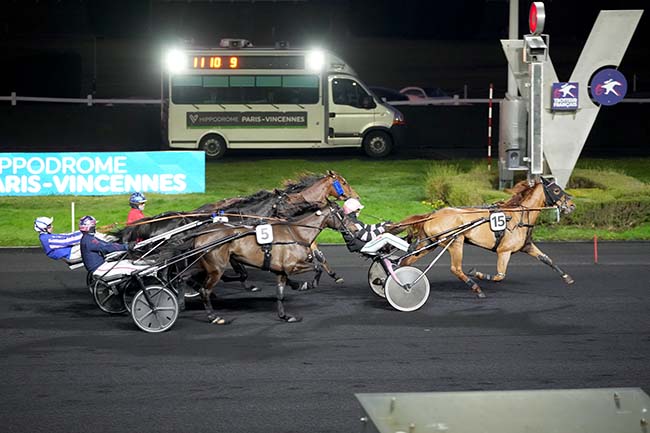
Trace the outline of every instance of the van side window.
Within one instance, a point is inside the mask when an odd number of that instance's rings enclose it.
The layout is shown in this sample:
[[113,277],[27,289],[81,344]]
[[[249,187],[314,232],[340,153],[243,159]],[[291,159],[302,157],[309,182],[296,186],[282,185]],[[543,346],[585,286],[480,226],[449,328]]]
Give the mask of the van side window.
[[334,104],[341,105],[347,105],[359,108],[364,108],[363,103],[364,100],[372,99],[368,93],[355,81],[350,79],[337,78],[337,79],[332,80],[332,97]]

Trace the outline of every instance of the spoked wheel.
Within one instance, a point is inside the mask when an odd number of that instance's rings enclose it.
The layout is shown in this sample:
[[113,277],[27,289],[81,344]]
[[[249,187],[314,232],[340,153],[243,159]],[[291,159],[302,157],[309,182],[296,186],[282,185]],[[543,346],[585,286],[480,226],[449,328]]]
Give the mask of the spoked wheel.
[[[396,309],[400,311],[408,312],[417,310],[427,301],[430,291],[429,281],[422,271],[414,267],[404,266],[395,270],[395,274],[397,278],[403,285],[398,284],[391,275],[386,279],[385,288],[386,297],[389,303]],[[417,278],[422,276],[417,283],[413,284]]]
[[387,278],[387,274],[382,264],[379,260],[373,260],[368,272],[368,282],[370,287],[375,294],[383,298],[386,298],[384,286]]
[[[178,303],[176,295],[173,291],[162,286],[154,285],[146,287],[138,292],[133,299],[131,315],[137,326],[143,331],[151,333],[158,333],[163,332],[172,327],[178,317],[179,309]],[[145,295],[146,290],[149,300]]]
[[[138,283],[133,279],[132,279],[128,285],[124,288],[123,293],[123,300],[126,308],[129,313],[131,313],[132,309],[133,300],[136,294],[140,291],[140,287]],[[145,286],[152,285],[159,285],[163,286],[164,284],[158,277],[154,276],[148,276],[144,281]]]
[[117,284],[112,286],[110,286],[101,279],[97,279],[94,283],[93,288],[93,298],[98,307],[103,311],[110,314],[121,314],[127,310]]
[[168,267],[167,281],[169,281],[171,286],[180,294],[182,288],[185,300],[189,300],[201,297],[198,289],[201,285],[192,278],[184,278],[178,275],[187,270],[185,265],[180,266],[176,265]]
[[94,276],[92,272],[88,272],[86,278],[86,284],[89,289],[90,293],[93,294],[94,288],[94,284],[95,280]]

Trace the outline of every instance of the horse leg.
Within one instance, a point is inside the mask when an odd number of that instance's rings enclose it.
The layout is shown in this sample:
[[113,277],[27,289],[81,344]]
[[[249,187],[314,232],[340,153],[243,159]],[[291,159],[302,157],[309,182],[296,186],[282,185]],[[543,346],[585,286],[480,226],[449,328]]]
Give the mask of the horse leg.
[[236,276],[222,275],[222,280],[225,282],[239,281],[244,289],[252,292],[256,292],[262,290],[254,285],[247,285],[246,282],[248,275],[246,268],[244,265],[232,258],[230,260],[230,264],[233,269],[237,274]]
[[216,315],[211,303],[210,296],[212,292],[214,287],[221,278],[221,272],[217,271],[213,271],[207,275],[204,285],[201,287],[200,292],[205,309],[207,313],[208,320],[212,323],[222,325],[230,322],[221,317]]
[[497,274],[495,275],[488,274],[477,271],[475,269],[471,269],[468,273],[469,275],[477,278],[480,280],[501,281],[505,278],[506,274],[507,267],[511,256],[511,251],[505,251],[497,253]]
[[316,248],[315,244],[312,244],[312,250],[313,256],[320,265],[317,271],[317,277],[319,280],[323,270],[325,270],[332,279],[334,279],[336,284],[340,284],[344,282],[343,277],[337,275],[336,272],[331,269],[327,260],[324,255],[320,249]]
[[478,298],[485,298],[486,296],[483,292],[478,284],[471,278],[466,275],[462,270],[463,244],[464,236],[459,236],[450,242],[454,243],[448,248],[451,258],[451,264],[450,271],[462,281],[475,293]]
[[522,248],[522,251],[539,260],[550,267],[555,271],[561,275],[561,277],[566,284],[574,284],[574,279],[560,268],[554,264],[552,260],[537,247],[534,243],[530,242]]
[[277,293],[277,310],[279,318],[283,320],[288,323],[293,323],[298,322],[303,319],[297,316],[293,316],[286,314],[283,303],[284,297],[284,291],[287,280],[287,276],[283,274],[278,276]]

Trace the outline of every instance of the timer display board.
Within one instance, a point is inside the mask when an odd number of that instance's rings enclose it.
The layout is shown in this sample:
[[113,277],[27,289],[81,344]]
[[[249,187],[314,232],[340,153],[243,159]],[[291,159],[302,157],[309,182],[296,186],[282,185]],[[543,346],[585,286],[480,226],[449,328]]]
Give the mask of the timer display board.
[[250,55],[215,55],[213,54],[199,55],[194,54],[189,57],[190,64],[188,69],[197,70],[248,70],[271,69],[305,69],[305,61],[304,56],[268,56],[258,55],[254,56]]

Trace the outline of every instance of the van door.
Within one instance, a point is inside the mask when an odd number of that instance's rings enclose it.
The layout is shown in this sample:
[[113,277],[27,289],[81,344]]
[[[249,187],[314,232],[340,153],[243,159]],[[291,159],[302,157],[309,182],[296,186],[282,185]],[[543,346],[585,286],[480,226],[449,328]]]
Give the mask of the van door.
[[329,121],[328,142],[333,145],[350,146],[360,146],[362,141],[362,132],[374,123],[376,104],[371,96],[358,81],[349,77],[330,76],[329,81]]

